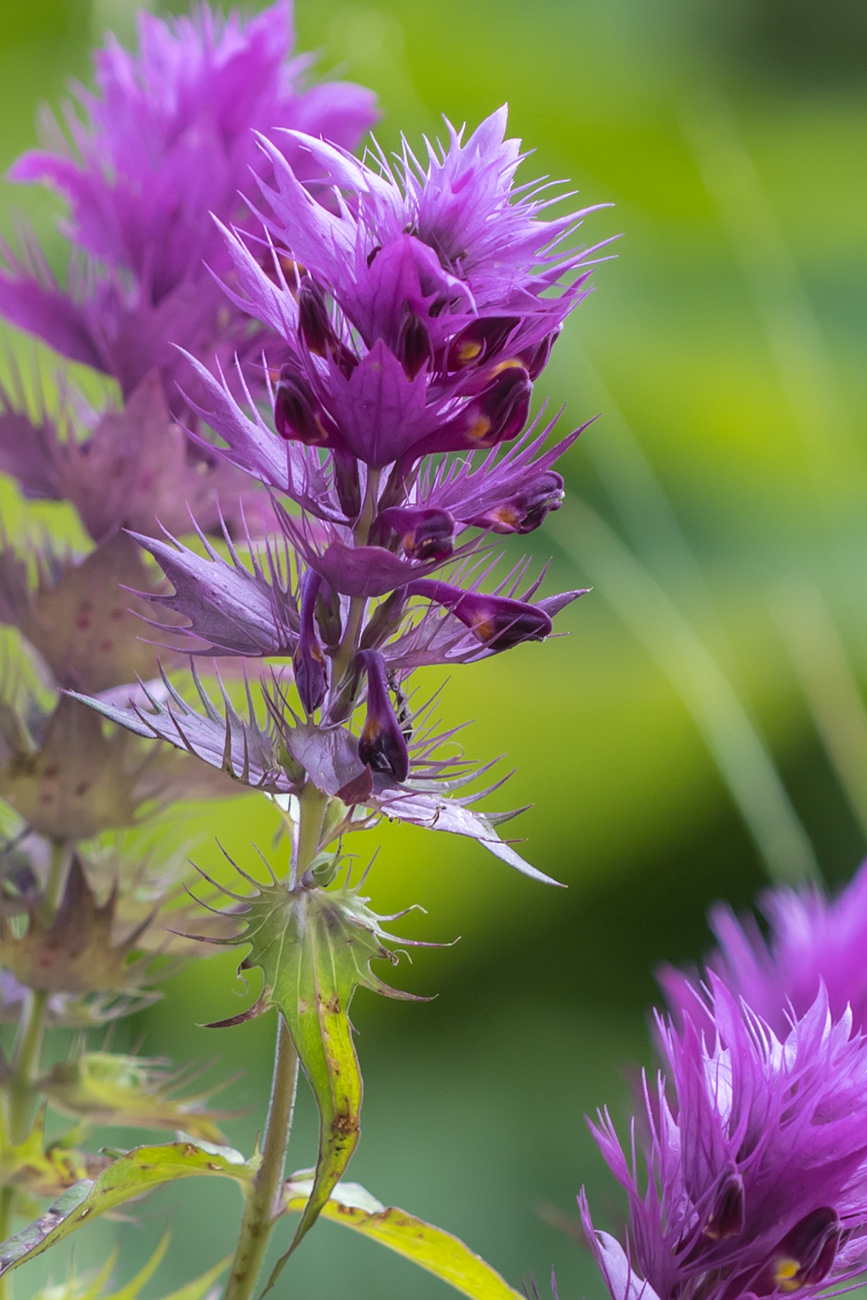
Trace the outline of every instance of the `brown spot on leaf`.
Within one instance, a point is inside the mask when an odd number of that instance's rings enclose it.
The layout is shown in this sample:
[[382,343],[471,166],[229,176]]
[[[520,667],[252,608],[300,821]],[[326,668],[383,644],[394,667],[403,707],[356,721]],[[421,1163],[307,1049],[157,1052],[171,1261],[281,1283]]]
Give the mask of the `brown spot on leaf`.
[[331,1123],[331,1131],[335,1136],[344,1137],[351,1137],[359,1131],[358,1117],[349,1113],[348,1111],[339,1111],[335,1115]]

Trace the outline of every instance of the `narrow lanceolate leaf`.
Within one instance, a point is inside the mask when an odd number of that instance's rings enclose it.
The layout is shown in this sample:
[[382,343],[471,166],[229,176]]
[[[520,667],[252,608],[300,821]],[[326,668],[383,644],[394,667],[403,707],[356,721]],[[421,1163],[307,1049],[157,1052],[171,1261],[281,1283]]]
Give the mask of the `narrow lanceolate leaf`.
[[48,1249],[74,1232],[84,1223],[152,1190],[163,1183],[198,1175],[219,1175],[247,1184],[253,1176],[259,1159],[245,1161],[242,1155],[230,1148],[209,1144],[180,1141],[168,1145],[139,1147],[115,1161],[95,1179],[84,1179],[68,1189],[36,1220],[0,1246],[0,1276]]
[[249,900],[245,928],[237,942],[251,944],[241,969],[261,968],[265,980],[260,1002],[242,1017],[233,1017],[229,1024],[276,1006],[283,1016],[313,1090],[320,1113],[320,1143],[315,1178],[290,1250],[273,1272],[271,1285],[291,1252],[313,1224],[347,1166],[359,1138],[362,1082],[348,1015],[351,998],[359,985],[390,996],[408,997],[387,987],[370,970],[369,961],[380,957],[397,962],[383,941],[390,939],[358,893],[346,886],[330,890],[303,884],[291,891],[276,881],[263,887]]
[[[385,1207],[360,1185],[352,1183],[340,1183],[333,1188],[330,1198],[320,1212],[323,1217],[359,1232],[432,1273],[472,1300],[524,1300],[496,1271],[455,1236],[395,1207]],[[305,1213],[312,1184],[309,1175],[295,1174],[285,1185],[284,1208],[288,1213]]]

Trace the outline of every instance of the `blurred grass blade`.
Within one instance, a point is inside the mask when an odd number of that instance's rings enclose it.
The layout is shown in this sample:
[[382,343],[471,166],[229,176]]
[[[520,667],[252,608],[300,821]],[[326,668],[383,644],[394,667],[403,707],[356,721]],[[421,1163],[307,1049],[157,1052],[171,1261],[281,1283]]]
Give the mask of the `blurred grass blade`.
[[166,1296],[164,1300],[204,1300],[221,1275],[230,1266],[232,1256],[228,1256],[197,1279]]
[[598,432],[592,427],[580,438],[580,448],[590,462],[617,514],[632,548],[645,564],[690,602],[706,620],[717,623],[708,586],[691,546],[679,522],[669,499],[640,442],[587,353],[570,338],[571,351],[589,381],[590,394],[587,400],[589,408],[600,407],[604,412],[604,428]]
[[802,580],[791,593],[777,603],[777,619],[815,725],[851,810],[863,834],[867,839],[867,710],[848,660],[844,644],[830,612],[818,588]]
[[686,705],[722,775],[774,882],[793,884],[820,877],[812,845],[791,804],[773,762],[730,681],[706,645],[657,582],[602,519],[589,507],[573,500],[565,505],[551,525],[561,545],[595,584],[639,642],[646,648]]
[[688,104],[681,122],[702,180],[719,213],[766,334],[787,400],[816,485],[824,489],[862,483],[863,465],[818,322],[777,217],[765,193],[728,101],[723,95],[708,88]]
[[85,1223],[165,1183],[192,1176],[217,1175],[231,1178],[243,1184],[249,1182],[255,1171],[255,1160],[245,1161],[239,1153],[227,1147],[180,1141],[172,1144],[139,1147],[116,1160],[94,1180],[83,1180],[67,1190],[34,1222],[0,1246],[0,1277],[68,1237]]
[[[321,1217],[350,1228],[381,1244],[433,1274],[472,1300],[525,1300],[522,1296],[511,1288],[499,1274],[456,1237],[394,1207],[385,1207],[358,1184],[338,1183],[321,1212]],[[312,1177],[296,1174],[286,1184],[284,1206],[286,1211],[301,1214],[305,1210],[312,1186]]]
[[148,1260],[130,1281],[118,1291],[105,1298],[105,1300],[137,1300],[143,1287],[148,1283],[162,1261],[168,1248],[170,1233],[165,1233]]

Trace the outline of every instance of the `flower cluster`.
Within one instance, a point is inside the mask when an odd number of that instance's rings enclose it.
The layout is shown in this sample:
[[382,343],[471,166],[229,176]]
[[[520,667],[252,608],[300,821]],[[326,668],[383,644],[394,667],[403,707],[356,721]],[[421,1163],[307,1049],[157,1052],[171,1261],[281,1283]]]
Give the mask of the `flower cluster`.
[[833,1294],[867,1267],[867,964],[865,940],[866,865],[837,899],[829,900],[817,886],[768,890],[761,901],[771,931],[766,939],[753,918],[739,922],[727,906],[717,905],[710,917],[720,947],[708,956],[703,981],[667,966],[658,975],[670,1007],[669,1017],[656,1016],[657,1043],[665,1061],[655,1089],[645,1079],[642,1102],[643,1170],[634,1149],[627,1159],[606,1112],[594,1132],[604,1157],[629,1196],[630,1220],[626,1249],[609,1234],[594,1232],[585,1196],[580,1199],[585,1229],[614,1300],[692,1300],[732,1300],[792,1293]]
[[[420,665],[468,662],[550,634],[553,616],[581,592],[532,600],[540,581],[525,582],[523,564],[491,592],[482,588],[492,566],[478,548],[488,534],[530,533],[562,499],[563,479],[552,467],[578,433],[545,450],[548,429],[526,428],[533,384],[567,315],[586,292],[590,258],[565,243],[583,213],[542,220],[551,199],[543,186],[515,186],[520,144],[505,137],[506,110],[499,110],[468,137],[450,127],[448,146],[419,162],[406,145],[398,163],[360,162],[335,145],[292,131],[258,139],[268,176],[259,175],[261,233],[235,227],[224,234],[233,269],[225,285],[230,301],[273,333],[286,358],[277,369],[262,361],[269,385],[268,416],[258,406],[242,360],[228,380],[188,354],[195,387],[188,404],[221,440],[223,459],[276,494],[267,545],[258,551],[248,536],[250,569],[226,532],[228,559],[200,533],[202,549],[136,534],[173,583],[174,594],[155,597],[175,617],[184,616],[192,650],[222,656],[291,657],[302,720],[290,710],[281,678],[269,694],[270,725],[218,713],[203,694],[204,717],[176,700],[146,708],[101,707],[108,717],[145,735],[158,735],[276,793],[299,794],[307,782],[345,805],[474,836],[515,865],[532,872],[464,798],[447,799],[444,792],[468,779],[462,766],[436,758],[436,738],[421,732],[406,699],[405,680]],[[355,707],[367,700],[359,736],[350,727]],[[301,170],[290,159],[294,150],[306,159]]]
[[[53,282],[38,251],[0,271],[0,312],[68,357],[112,376],[121,391],[122,406],[93,412],[64,378],[58,413],[33,416],[18,378],[0,398],[0,467],[14,475],[26,496],[71,503],[96,546],[84,557],[44,546],[23,557],[4,538],[0,550],[0,622],[16,628],[34,657],[33,687],[0,707],[0,793],[20,849],[0,854],[3,914],[30,918],[26,936],[4,938],[7,1003],[21,1003],[23,986],[34,988],[44,948],[52,948],[51,1005],[71,1023],[108,1015],[108,993],[139,998],[143,967],[127,962],[125,945],[133,934],[137,952],[152,942],[138,922],[154,921],[161,904],[175,905],[172,879],[117,860],[115,877],[130,884],[115,901],[100,870],[96,836],[139,824],[143,816],[177,799],[221,796],[239,788],[192,757],[143,743],[125,731],[108,735],[96,713],[61,692],[102,693],[158,677],[159,661],[170,670],[186,660],[143,641],[141,616],[153,611],[148,598],[162,591],[124,528],[154,530],[158,518],[172,527],[188,527],[191,508],[206,529],[219,524],[218,495],[232,496],[242,476],[187,435],[190,412],[177,387],[178,343],[225,357],[263,346],[261,326],[230,304],[213,277],[232,268],[213,215],[242,222],[253,220],[238,191],[270,168],[253,135],[299,126],[353,145],[375,116],[372,93],[348,84],[306,85],[307,58],[293,58],[289,4],[282,0],[249,22],[215,18],[203,4],[192,18],[163,21],[145,13],[139,16],[139,52],[131,55],[111,39],[96,58],[96,91],[75,90],[81,113],[67,112],[68,144],[56,124],[46,123],[46,148],[20,158],[11,171],[17,181],[46,181],[68,198],[70,214],[66,229],[74,250],[67,289]],[[60,960],[76,932],[86,935],[96,914],[100,922],[88,950],[87,973]],[[62,881],[72,882],[73,845],[87,886],[67,898]],[[109,930],[116,956],[96,975]],[[288,137],[280,137],[300,169],[305,158]],[[69,914],[64,928],[52,930],[54,914]],[[154,924],[155,944],[167,943],[163,926]],[[55,845],[53,881],[48,844]]]
[[711,975],[701,1025],[685,1011],[678,1026],[660,1017],[658,1026],[668,1077],[644,1084],[644,1159],[625,1153],[606,1113],[594,1133],[606,1160],[629,1197],[630,1224],[626,1248],[607,1233],[595,1233],[585,1197],[580,1198],[585,1229],[613,1300],[692,1300],[733,1300],[798,1293],[807,1298],[840,1286],[863,1270],[867,1249],[867,1042],[853,1027],[851,1013],[835,1019],[823,989],[806,1011],[779,1036],[715,976]]
[[[771,931],[766,940],[752,916],[740,922],[726,904],[713,908],[710,920],[720,947],[708,957],[707,967],[781,1035],[794,1017],[803,1016],[824,987],[832,1014],[839,1019],[850,1007],[855,1026],[862,1031],[867,1027],[867,863],[835,900],[829,900],[816,885],[800,891],[788,888],[767,891],[760,901]],[[668,966],[658,976],[674,1013],[698,1014],[699,1008],[691,979]]]
[[191,413],[179,394],[180,344],[206,356],[259,355],[267,342],[245,311],[234,310],[214,277],[230,273],[230,262],[214,219],[250,221],[241,193],[270,172],[271,164],[256,146],[254,130],[280,140],[295,166],[304,169],[304,156],[282,129],[299,128],[352,147],[377,117],[372,92],[347,83],[306,84],[310,57],[293,57],[290,0],[282,0],[245,24],[235,15],[219,19],[203,4],[194,17],[164,21],[146,13],[139,14],[139,54],[130,54],[111,39],[95,60],[96,92],[75,88],[77,108],[66,107],[67,135],[51,117],[44,118],[45,148],[24,154],[11,169],[13,180],[46,182],[68,201],[71,215],[63,228],[73,247],[66,288],[59,285],[32,236],[17,259],[9,249],[0,273],[0,314],[67,357],[116,379],[126,406],[122,412],[91,413],[80,400],[68,401],[53,419],[43,410],[34,423],[15,393],[0,401],[0,468],[16,477],[28,496],[72,501],[96,540],[121,526],[153,527],[155,517],[182,528],[188,500],[205,528],[215,525],[217,495],[238,496],[237,479],[182,433]]

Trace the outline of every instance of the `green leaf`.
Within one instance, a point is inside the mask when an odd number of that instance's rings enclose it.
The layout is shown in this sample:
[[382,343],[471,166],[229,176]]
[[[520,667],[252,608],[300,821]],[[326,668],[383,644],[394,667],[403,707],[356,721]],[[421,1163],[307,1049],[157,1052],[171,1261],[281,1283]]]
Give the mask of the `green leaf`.
[[357,891],[346,886],[328,890],[303,884],[291,891],[275,880],[249,899],[244,930],[235,942],[251,944],[240,969],[261,968],[264,978],[263,996],[250,1011],[219,1024],[233,1024],[275,1006],[283,1016],[313,1090],[320,1113],[320,1143],[315,1178],[290,1250],[277,1264],[268,1286],[272,1285],[288,1257],[314,1223],[346,1167],[359,1140],[362,1082],[347,1011],[356,988],[360,985],[389,996],[410,997],[388,987],[370,971],[370,960],[385,958],[396,964],[397,956],[383,945],[388,936]]
[[[385,1207],[360,1185],[352,1183],[340,1183],[333,1189],[331,1197],[321,1211],[322,1217],[352,1229],[383,1245],[438,1277],[472,1300],[525,1300],[498,1273],[455,1236],[395,1207]],[[284,1209],[288,1212],[304,1214],[309,1201],[313,1181],[309,1175],[295,1174],[285,1185]]]
[[251,1181],[259,1162],[259,1156],[246,1161],[242,1155],[231,1148],[205,1143],[179,1141],[168,1145],[139,1147],[112,1163],[95,1179],[85,1179],[71,1187],[57,1199],[43,1215],[0,1246],[0,1276],[42,1253],[77,1230],[83,1223],[146,1193],[164,1183],[191,1176],[214,1175],[229,1177],[243,1184]]

